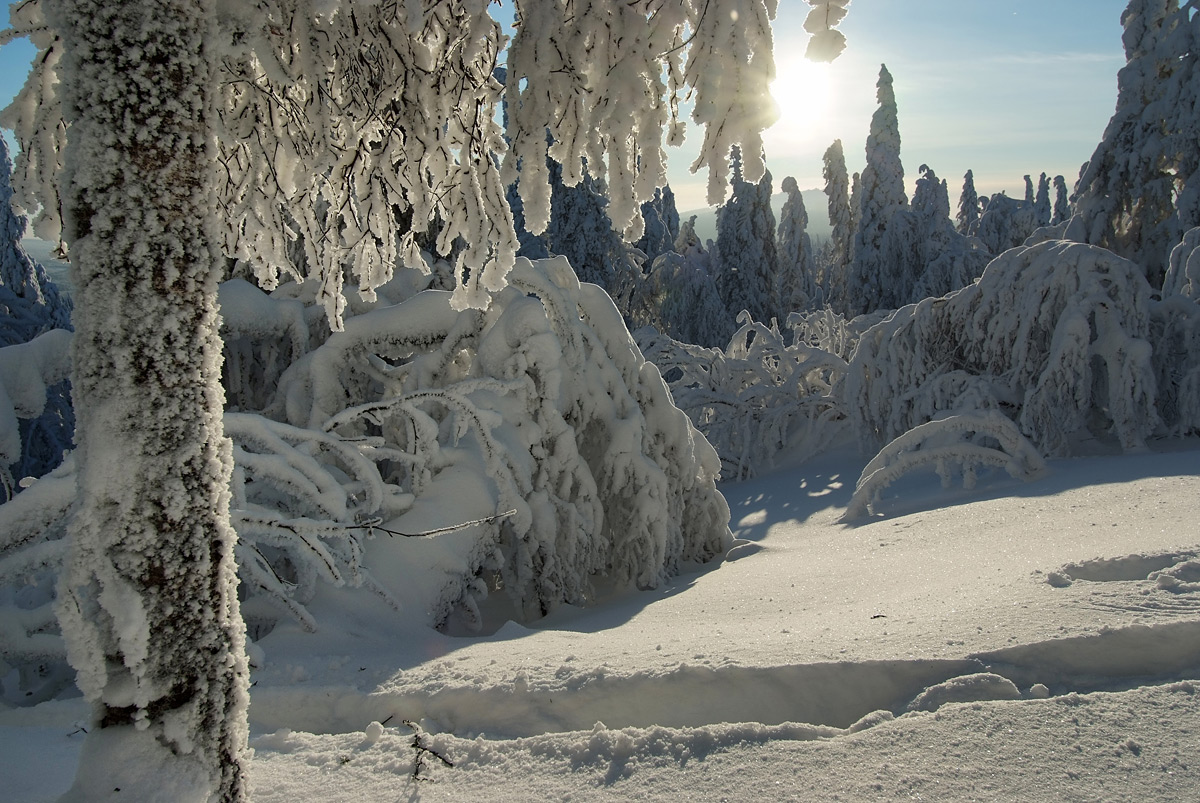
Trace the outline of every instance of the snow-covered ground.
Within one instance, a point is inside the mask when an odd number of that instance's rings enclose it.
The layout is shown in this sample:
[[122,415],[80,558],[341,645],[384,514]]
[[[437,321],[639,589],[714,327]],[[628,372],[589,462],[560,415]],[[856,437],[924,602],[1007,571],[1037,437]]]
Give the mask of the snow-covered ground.
[[[1052,461],[1045,477],[1023,485],[1001,473],[981,478],[974,491],[944,490],[933,473],[911,477],[887,490],[877,518],[851,526],[839,522],[864,461],[845,451],[724,488],[739,541],[724,562],[697,568],[656,591],[610,594],[592,607],[562,609],[532,628],[504,622],[502,609],[491,610],[493,634],[468,638],[410,629],[381,610],[346,610],[330,589],[310,606],[325,628],[313,635],[281,626],[260,642],[252,694],[255,800],[776,800],[785,799],[1196,800],[1200,780],[1200,441],[1158,443],[1150,453]],[[87,710],[76,699],[0,713],[5,800],[50,801],[70,785]]]

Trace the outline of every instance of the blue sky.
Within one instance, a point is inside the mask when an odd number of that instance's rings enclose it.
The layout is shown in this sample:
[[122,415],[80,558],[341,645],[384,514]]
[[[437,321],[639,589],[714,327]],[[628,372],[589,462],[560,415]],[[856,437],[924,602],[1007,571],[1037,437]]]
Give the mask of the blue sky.
[[[848,49],[830,67],[816,70],[799,63],[807,38],[801,26],[809,6],[800,0],[780,0],[775,32],[782,118],[766,135],[768,165],[777,184],[792,174],[804,188],[821,186],[821,156],[833,139],[842,138],[850,171],[862,169],[867,128],[875,106],[875,84],[881,62],[894,76],[907,185],[911,188],[921,164],[927,164],[949,183],[953,203],[966,170],[973,169],[979,192],[1023,195],[1023,174],[1063,174],[1072,185],[1082,162],[1089,158],[1115,106],[1117,70],[1124,64],[1119,17],[1128,0],[852,0],[841,29],[848,36]],[[694,136],[680,149],[668,149],[669,178],[682,210],[703,205],[705,178],[687,173],[698,137]],[[23,80],[34,51],[21,40],[0,48],[0,104],[7,104]],[[7,3],[0,3],[0,25],[7,25]]]

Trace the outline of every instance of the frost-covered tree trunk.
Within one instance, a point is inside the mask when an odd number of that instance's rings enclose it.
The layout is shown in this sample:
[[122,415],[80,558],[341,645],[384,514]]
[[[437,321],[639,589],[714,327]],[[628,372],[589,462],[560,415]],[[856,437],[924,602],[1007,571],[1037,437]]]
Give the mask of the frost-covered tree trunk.
[[245,799],[247,671],[228,513],[231,448],[223,436],[216,285],[221,269],[209,220],[213,212],[211,118],[214,55],[207,50],[213,9],[207,0],[56,0],[49,9],[66,45],[62,75],[71,136],[66,158],[65,217],[73,255],[77,304],[73,383],[78,421],[79,504],[71,528],[72,550],[60,582],[59,617],[80,688],[94,705],[94,722],[69,799],[91,799],[118,786],[129,799],[232,800]]

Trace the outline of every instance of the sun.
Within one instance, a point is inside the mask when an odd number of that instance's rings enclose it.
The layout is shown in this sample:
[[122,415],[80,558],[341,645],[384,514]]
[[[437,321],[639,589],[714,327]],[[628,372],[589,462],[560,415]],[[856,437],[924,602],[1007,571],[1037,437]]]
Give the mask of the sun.
[[770,86],[770,92],[777,105],[779,116],[778,120],[771,129],[773,134],[790,138],[803,138],[807,132],[818,127],[818,122],[828,117],[833,107],[832,73],[830,64],[809,61],[799,53],[777,55],[776,72],[777,76]]

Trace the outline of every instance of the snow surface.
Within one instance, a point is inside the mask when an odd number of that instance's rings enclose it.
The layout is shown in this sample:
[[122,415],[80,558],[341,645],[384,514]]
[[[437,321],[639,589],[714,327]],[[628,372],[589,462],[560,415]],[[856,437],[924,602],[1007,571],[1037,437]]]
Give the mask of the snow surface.
[[[974,491],[944,490],[934,473],[910,475],[888,489],[865,524],[839,524],[864,461],[844,451],[725,487],[738,542],[722,564],[697,568],[650,592],[619,592],[589,609],[563,608],[533,628],[506,622],[488,636],[455,639],[421,627],[398,633],[394,615],[338,603],[336,588],[312,601],[324,629],[313,635],[283,624],[254,647],[251,774],[255,800],[642,800],[1099,799],[1194,800],[1200,784],[1200,565],[1200,441],[1154,442],[1145,454],[1051,460],[1048,473],[1029,483],[982,472]],[[6,800],[51,801],[71,783],[88,712],[80,700],[66,700],[0,713]]]

